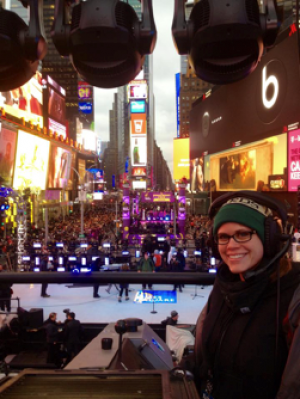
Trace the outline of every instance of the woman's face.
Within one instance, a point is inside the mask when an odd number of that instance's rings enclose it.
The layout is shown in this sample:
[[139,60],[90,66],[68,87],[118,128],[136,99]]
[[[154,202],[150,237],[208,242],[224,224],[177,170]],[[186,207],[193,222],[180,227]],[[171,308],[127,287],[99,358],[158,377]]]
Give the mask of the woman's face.
[[[244,243],[237,243],[232,237],[229,241],[227,245],[218,245],[218,249],[222,259],[228,266],[230,270],[233,274],[242,274],[251,269],[255,269],[260,262],[263,257],[263,245],[258,235],[253,233],[251,240]],[[239,231],[253,231],[253,229],[237,223],[229,222],[231,223],[226,223],[221,226],[218,231],[218,234],[222,234],[233,235]]]

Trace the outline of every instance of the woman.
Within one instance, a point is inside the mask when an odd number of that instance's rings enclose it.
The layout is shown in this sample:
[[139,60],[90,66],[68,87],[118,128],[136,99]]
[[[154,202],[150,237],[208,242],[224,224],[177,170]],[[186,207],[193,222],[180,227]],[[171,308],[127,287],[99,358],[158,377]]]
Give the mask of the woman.
[[[286,212],[274,200],[263,195],[247,191],[224,195],[213,203],[210,212],[211,217],[218,211],[214,219],[213,230],[214,244],[221,258],[214,286],[206,306],[203,310],[197,323],[195,352],[196,356],[195,377],[201,398],[225,399],[295,399],[300,397],[300,372],[299,359],[294,350],[296,344],[300,353],[300,332],[295,330],[291,347],[289,347],[287,329],[287,314],[300,281],[299,272],[293,269],[288,259],[282,255],[287,251],[289,236],[286,232]],[[279,211],[281,219],[276,219],[275,211]],[[272,209],[266,207],[266,202]]]

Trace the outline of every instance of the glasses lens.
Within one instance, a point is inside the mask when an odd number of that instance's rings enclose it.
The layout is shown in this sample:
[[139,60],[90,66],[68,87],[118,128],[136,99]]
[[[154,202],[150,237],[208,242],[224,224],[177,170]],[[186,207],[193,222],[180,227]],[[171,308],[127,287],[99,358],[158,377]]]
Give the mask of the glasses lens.
[[241,231],[237,232],[234,236],[235,240],[238,242],[242,242],[249,241],[251,238],[252,232],[250,231]]
[[227,244],[229,242],[230,236],[226,234],[218,234],[215,239],[217,244],[222,245]]

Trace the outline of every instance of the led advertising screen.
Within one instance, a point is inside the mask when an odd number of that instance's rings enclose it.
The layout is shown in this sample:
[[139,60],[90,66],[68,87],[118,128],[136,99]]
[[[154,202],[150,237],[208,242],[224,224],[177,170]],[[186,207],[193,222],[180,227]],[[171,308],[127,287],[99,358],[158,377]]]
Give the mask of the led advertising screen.
[[135,190],[139,189],[142,190],[146,190],[147,183],[145,182],[147,181],[143,181],[135,180],[136,181],[132,181],[132,189]]
[[235,189],[256,189],[256,150],[250,150],[252,151],[243,152],[222,158],[220,158],[220,189],[226,190]]
[[67,189],[68,184],[68,180],[70,179],[72,167],[72,163],[75,156],[69,151],[65,149],[55,145],[51,145],[49,161],[48,184],[48,188],[61,189]]
[[146,135],[147,133],[147,126],[146,119],[146,115],[145,113],[143,114],[132,114],[131,117],[130,122],[130,126],[131,134],[134,135]]
[[296,130],[288,132],[288,191],[297,191],[297,188],[300,183],[300,129]]
[[66,120],[66,115],[65,98],[62,94],[51,87],[49,87],[49,95],[48,112],[49,118],[50,118],[59,123],[63,125],[65,124]]
[[190,173],[191,191],[194,192],[199,192],[204,190],[203,184],[204,182],[204,173],[203,169],[204,161],[203,157],[199,157],[190,161]]
[[132,176],[134,177],[138,177],[143,176],[144,178],[147,174],[146,167],[133,167],[131,173]]
[[131,136],[131,162],[132,166],[146,166],[147,162],[147,140],[146,136],[142,137],[137,137]]
[[[278,175],[276,176],[285,175],[287,166],[287,133],[273,136],[251,143],[236,148],[232,148],[218,153],[204,156],[204,163],[200,158],[198,159],[199,171],[196,170],[198,176],[201,175],[201,168],[204,175],[202,179],[204,191],[251,189],[262,191],[266,191],[273,190],[269,182],[271,176]],[[285,184],[285,190],[287,190],[287,184]]]
[[3,127],[0,122],[0,184],[6,186],[11,187],[12,183],[13,169],[17,133],[13,131],[7,129]]
[[65,89],[60,86],[49,76],[47,76],[46,79],[43,79],[44,97],[44,115],[48,125],[48,129],[54,133],[55,132],[62,136],[65,139],[67,135],[66,122],[66,107],[65,103],[66,93]]
[[189,156],[190,148],[189,142],[190,142],[189,138],[182,138],[178,139],[174,139],[173,142],[173,177],[175,181],[184,178],[189,179],[190,171],[190,160]]
[[143,100],[137,100],[135,101],[131,101],[130,104],[130,112],[133,113],[145,113],[146,111],[146,102]]
[[34,123],[38,124],[42,129],[43,125],[43,108],[42,79],[41,74],[37,72],[27,83],[20,87],[16,89],[6,92],[0,92],[0,106],[3,107],[6,113],[14,116],[20,118],[24,118],[26,122],[30,120]]
[[82,181],[83,183],[85,178],[86,172],[86,161],[83,159],[78,159],[78,170],[80,178],[80,184]]
[[131,81],[128,86],[128,98],[131,99],[147,99],[147,81],[145,80],[133,80],[135,81]]
[[17,147],[17,151],[15,159],[15,167],[13,183],[13,188],[20,189],[30,187],[37,187],[41,190],[45,190],[47,170],[49,155],[49,148],[50,144],[49,141],[45,140],[30,134],[23,131],[19,131],[18,134]]

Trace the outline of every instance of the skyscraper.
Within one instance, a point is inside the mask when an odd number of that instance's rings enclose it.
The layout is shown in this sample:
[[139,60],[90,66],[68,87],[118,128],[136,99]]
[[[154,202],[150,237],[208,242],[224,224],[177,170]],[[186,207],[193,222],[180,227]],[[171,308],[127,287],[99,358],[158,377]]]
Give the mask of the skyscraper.
[[76,116],[78,116],[78,74],[74,69],[68,57],[61,57],[55,47],[50,34],[54,19],[54,14],[55,0],[44,0],[43,11],[44,27],[48,45],[48,52],[42,63],[42,71],[43,75],[48,75],[66,90],[66,114],[69,125],[69,134],[71,139],[76,140]]

